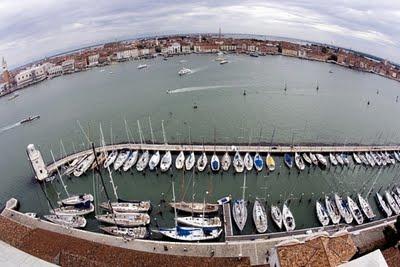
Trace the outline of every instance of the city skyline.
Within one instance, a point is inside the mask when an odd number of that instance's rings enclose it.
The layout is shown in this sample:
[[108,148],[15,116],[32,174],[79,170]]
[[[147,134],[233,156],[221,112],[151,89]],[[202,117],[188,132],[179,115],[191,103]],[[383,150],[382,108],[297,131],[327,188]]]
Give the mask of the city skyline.
[[242,33],[278,36],[319,42],[352,49],[371,54],[400,63],[398,35],[400,31],[395,22],[400,18],[400,3],[388,0],[377,3],[365,3],[361,1],[344,2],[340,0],[331,1],[329,5],[310,1],[272,1],[265,3],[258,1],[247,1],[243,3],[239,1],[220,1],[216,3],[209,1],[194,1],[190,2],[170,1],[161,3],[142,1],[136,1],[128,4],[122,1],[88,1],[84,2],[76,1],[11,1],[0,2],[0,31],[2,38],[0,45],[0,55],[8,59],[11,68],[60,52],[107,41],[124,39],[142,35],[155,35],[204,32],[217,32],[220,26],[224,33]]

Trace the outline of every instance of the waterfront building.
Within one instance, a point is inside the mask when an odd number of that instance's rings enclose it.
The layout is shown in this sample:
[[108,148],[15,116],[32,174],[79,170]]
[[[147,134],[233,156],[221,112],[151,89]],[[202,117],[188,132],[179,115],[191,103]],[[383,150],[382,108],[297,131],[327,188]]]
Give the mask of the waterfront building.
[[148,48],[142,48],[144,49],[140,49],[139,52],[139,56],[145,56],[150,54],[150,49]]
[[181,53],[181,44],[177,42],[175,42],[171,44],[168,48],[168,54],[177,54]]
[[186,53],[191,53],[191,46],[188,44],[183,44],[181,47],[181,49],[182,53],[188,54]]
[[18,73],[15,77],[16,82],[18,87],[23,87],[28,85],[32,83],[33,81],[33,77],[32,72],[29,68],[28,70],[24,70]]
[[88,58],[88,67],[93,67],[98,65],[99,63],[99,59],[100,55],[97,53],[98,54],[89,55]]
[[51,67],[47,70],[48,76],[50,78],[51,78],[62,75],[63,73],[63,69],[61,65],[53,65],[55,66]]
[[62,69],[64,74],[73,73],[75,70],[75,61],[74,59],[71,59],[63,61],[61,67],[62,65]]

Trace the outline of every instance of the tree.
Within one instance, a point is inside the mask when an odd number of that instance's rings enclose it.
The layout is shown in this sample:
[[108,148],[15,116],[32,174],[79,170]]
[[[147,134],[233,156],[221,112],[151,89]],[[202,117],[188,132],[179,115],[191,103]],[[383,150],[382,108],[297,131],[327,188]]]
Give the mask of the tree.
[[391,226],[386,226],[383,231],[384,236],[388,246],[390,247],[394,246],[397,242],[397,234],[395,229]]

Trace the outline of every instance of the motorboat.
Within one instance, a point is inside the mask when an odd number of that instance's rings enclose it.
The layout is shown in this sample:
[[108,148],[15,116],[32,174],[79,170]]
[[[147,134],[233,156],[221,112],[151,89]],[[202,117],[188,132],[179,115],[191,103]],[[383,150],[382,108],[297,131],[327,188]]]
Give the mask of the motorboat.
[[398,215],[400,214],[400,209],[398,205],[392,196],[389,192],[390,191],[385,191],[385,198],[389,206],[394,212],[397,216]]
[[352,155],[353,155],[353,157],[354,161],[358,164],[361,164],[362,162],[362,161],[358,155],[358,154],[354,152]]
[[214,153],[211,159],[211,161],[210,166],[212,171],[215,172],[219,171],[220,167],[220,162],[218,156]]
[[186,159],[185,164],[185,168],[187,171],[191,170],[194,166],[196,161],[195,160],[195,156],[194,152],[191,152],[187,158]]
[[231,196],[227,196],[223,197],[218,200],[217,201],[218,204],[221,205],[226,204],[224,203],[229,203],[231,200],[232,199]]
[[109,211],[113,211],[115,213],[132,213],[143,212],[147,212],[151,209],[151,205],[150,201],[121,201],[119,202],[114,202],[108,203],[110,202],[104,202],[100,204],[100,207],[104,209]]
[[274,222],[279,229],[280,231],[282,228],[282,226],[283,220],[281,211],[278,206],[272,205],[271,206],[271,216]]
[[8,100],[9,101],[10,101],[18,97],[20,95],[17,93],[15,93],[9,97]]
[[136,167],[137,171],[141,172],[142,171],[147,167],[149,160],[149,151],[146,150],[139,158],[136,164]]
[[237,150],[234,156],[233,163],[234,168],[237,173],[242,173],[244,170],[244,163],[242,158],[238,151]]
[[197,164],[197,168],[200,172],[204,171],[207,166],[208,160],[205,152],[203,152],[201,156],[198,159]]
[[375,161],[371,155],[367,152],[366,151],[365,156],[366,158],[369,163],[369,166],[370,164],[373,168],[376,164]]
[[205,217],[201,216],[199,217],[191,216],[188,216],[184,217],[177,217],[176,220],[178,224],[182,224],[194,227],[204,228],[208,228],[213,227],[218,228],[222,226],[222,225],[221,221],[219,217]]
[[25,215],[30,217],[33,218],[37,218],[37,213],[31,212],[28,212],[24,213]]
[[285,227],[286,231],[292,231],[294,230],[296,226],[294,217],[293,217],[292,213],[288,207],[287,207],[286,203],[284,204],[283,205],[282,214],[283,220],[283,224]]
[[376,198],[378,205],[385,214],[388,217],[392,216],[393,212],[392,210],[384,200],[381,195],[377,192],[376,193]]
[[327,165],[328,163],[326,158],[321,154],[317,153],[316,156],[319,162],[323,167],[327,167]]
[[338,162],[334,154],[330,153],[329,154],[329,158],[332,165],[335,166],[339,163]]
[[231,163],[231,158],[228,153],[227,151],[222,158],[221,162],[221,166],[223,170],[224,171],[228,171],[230,167]]
[[117,226],[128,227],[144,226],[149,224],[150,222],[150,216],[146,213],[110,213],[108,214],[96,215],[95,218],[99,221],[103,223],[112,224]]
[[29,116],[26,118],[20,121],[20,124],[24,124],[30,122],[31,122],[40,118],[40,115],[37,115],[33,116]]
[[275,169],[275,162],[273,158],[270,154],[271,153],[268,153],[266,159],[266,165],[269,171],[274,171]]
[[47,220],[53,223],[67,227],[76,228],[83,228],[86,226],[87,222],[85,218],[81,216],[67,215],[57,215],[51,214],[53,215],[44,215],[43,217]]
[[254,203],[253,210],[253,220],[256,227],[257,232],[260,233],[264,233],[267,231],[268,225],[267,219],[267,215],[265,207],[261,202],[259,199],[256,199]]
[[84,203],[71,206],[62,206],[58,208],[52,209],[51,208],[50,213],[57,215],[70,215],[81,216],[89,214],[93,212],[94,210],[94,205],[89,201]]
[[229,61],[225,59],[221,60],[220,63],[221,65],[229,63]]
[[131,153],[129,150],[122,150],[118,155],[115,161],[113,166],[115,171],[117,171],[126,161],[129,157]]
[[101,230],[111,235],[127,238],[140,239],[144,239],[148,237],[149,233],[146,227],[124,227],[112,226],[109,226],[105,227],[100,227]]
[[103,167],[106,168],[108,168],[116,159],[118,155],[118,151],[117,150],[113,150],[108,156],[104,163]]
[[328,225],[330,221],[327,211],[326,211],[324,206],[318,201],[316,201],[316,211],[318,219],[323,227]]
[[153,171],[158,165],[160,161],[160,152],[158,151],[156,151],[151,157],[149,161],[149,170]]
[[79,177],[88,170],[93,163],[95,159],[95,155],[92,153],[83,160],[75,169],[73,173],[75,177]]
[[201,214],[205,214],[214,213],[218,211],[220,205],[216,204],[207,203],[199,202],[189,202],[181,201],[179,202],[170,202],[169,204],[172,208],[176,208],[177,210],[189,213]]
[[352,215],[355,220],[359,225],[363,223],[364,219],[361,211],[355,201],[349,196],[348,195],[347,200],[348,206],[350,211]]
[[170,151],[167,151],[161,159],[160,168],[162,172],[167,172],[170,168],[172,164],[172,156]]
[[306,164],[307,163],[308,165],[312,165],[313,163],[311,159],[307,153],[302,153],[302,157]]
[[167,237],[175,240],[184,241],[190,242],[205,241],[213,240],[219,238],[222,232],[222,229],[214,228],[206,228],[186,227],[176,226],[172,228],[160,228],[159,232],[163,235]]
[[366,199],[361,196],[361,194],[358,194],[358,198],[361,210],[363,211],[366,217],[370,220],[372,220],[375,216],[375,215],[370,205]]
[[257,152],[254,157],[254,165],[255,169],[259,172],[260,171],[262,171],[264,164],[264,162],[262,158],[258,152]]
[[137,66],[137,69],[143,69],[148,67],[147,64],[139,64],[141,65]]
[[178,155],[175,161],[175,168],[179,170],[183,168],[185,163],[185,156],[183,151],[181,151]]
[[247,202],[243,199],[238,199],[240,200],[235,200],[233,204],[232,211],[233,217],[236,224],[239,230],[242,231],[246,223],[247,219]]
[[351,224],[353,220],[353,217],[348,207],[348,203],[339,196],[336,194],[334,194],[334,196],[335,202],[341,216],[345,221],[347,224]]
[[87,202],[87,201],[92,202],[93,202],[94,199],[92,194],[88,194],[84,193],[86,194],[73,195],[59,201],[58,202],[59,205],[70,206],[76,205]]
[[333,224],[337,224],[340,222],[341,216],[339,211],[334,201],[327,196],[325,196],[325,204],[326,210],[331,219]]
[[134,151],[132,151],[127,159],[124,163],[122,168],[125,172],[132,168],[136,163],[138,159],[138,151],[136,150]]
[[345,164],[343,159],[341,155],[342,154],[337,153],[336,155],[335,153],[335,157],[338,163],[342,166]]
[[302,157],[296,152],[295,155],[295,163],[298,169],[302,171],[303,170],[305,169],[305,165]]
[[191,74],[192,72],[192,70],[187,68],[183,68],[179,70],[178,73],[180,76],[186,75],[187,74]]
[[318,159],[315,154],[311,153],[310,152],[309,157],[314,165],[318,165]]
[[284,161],[286,165],[288,168],[292,168],[293,166],[293,158],[291,154],[287,153],[285,153],[284,156]]
[[251,171],[253,167],[253,159],[250,154],[251,153],[246,153],[244,157],[244,165],[247,171]]

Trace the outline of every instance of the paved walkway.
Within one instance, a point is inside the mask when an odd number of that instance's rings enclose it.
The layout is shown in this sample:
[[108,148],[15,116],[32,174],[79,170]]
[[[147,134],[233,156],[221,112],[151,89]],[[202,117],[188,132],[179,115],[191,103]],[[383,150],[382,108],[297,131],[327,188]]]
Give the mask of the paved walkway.
[[58,266],[45,261],[24,252],[0,240],[0,266],[11,267],[36,267],[34,266],[41,267],[47,267]]

